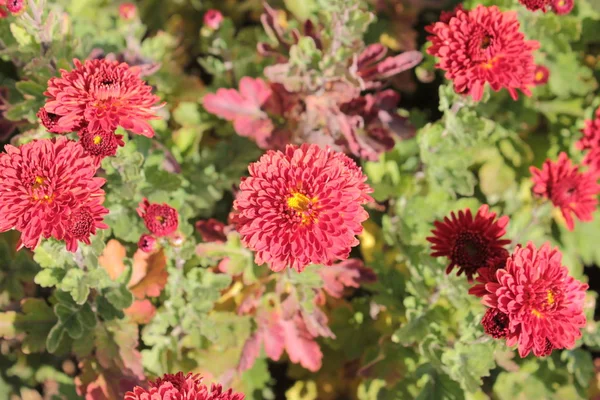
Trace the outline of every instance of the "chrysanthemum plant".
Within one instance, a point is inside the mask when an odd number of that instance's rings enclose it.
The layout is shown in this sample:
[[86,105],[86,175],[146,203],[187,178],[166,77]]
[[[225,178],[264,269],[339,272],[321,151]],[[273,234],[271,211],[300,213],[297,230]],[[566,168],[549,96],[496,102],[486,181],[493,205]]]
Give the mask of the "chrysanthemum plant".
[[0,212],[0,392],[13,398],[242,400],[247,399],[587,399],[600,395],[594,359],[600,349],[600,333],[595,317],[600,259],[598,202],[600,169],[600,102],[598,96],[600,8],[593,0],[468,0],[461,2],[336,0],[219,2],[50,0],[0,0]]

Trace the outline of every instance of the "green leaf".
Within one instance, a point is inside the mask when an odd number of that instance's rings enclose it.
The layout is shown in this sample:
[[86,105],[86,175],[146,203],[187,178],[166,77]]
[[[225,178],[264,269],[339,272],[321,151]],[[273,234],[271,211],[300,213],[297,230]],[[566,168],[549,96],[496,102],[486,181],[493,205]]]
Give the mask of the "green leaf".
[[40,84],[32,81],[21,81],[16,83],[16,87],[22,94],[40,98],[44,97],[43,94],[46,88]]
[[68,292],[72,295],[74,301],[78,304],[84,304],[87,300],[88,296],[90,292],[90,287],[88,283],[87,278],[84,272],[80,269],[76,268],[71,268],[67,273],[62,281],[60,285],[61,290]]
[[481,377],[488,376],[491,369],[495,368],[494,355],[494,346],[491,341],[486,343],[456,343],[454,347],[444,352],[442,356],[442,360],[450,377],[461,384],[460,385],[466,392],[475,392],[481,387]]
[[126,286],[126,285],[122,284],[106,289],[103,293],[105,297],[116,309],[121,310],[127,308],[132,305],[133,299],[133,295]]

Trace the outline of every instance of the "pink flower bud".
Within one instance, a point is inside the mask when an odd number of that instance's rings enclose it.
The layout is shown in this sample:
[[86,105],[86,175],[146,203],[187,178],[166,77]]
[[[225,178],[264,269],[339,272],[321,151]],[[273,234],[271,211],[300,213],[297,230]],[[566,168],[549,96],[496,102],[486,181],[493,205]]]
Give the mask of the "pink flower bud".
[[203,18],[204,25],[213,30],[218,30],[223,20],[223,16],[221,12],[217,10],[213,9],[209,9],[204,15],[204,20]]
[[157,242],[155,237],[149,234],[143,234],[140,238],[138,242],[138,248],[144,252],[149,253],[150,253],[154,252],[157,248]]
[[122,3],[119,7],[119,16],[125,20],[131,20],[136,16],[137,10],[136,5],[132,3],[128,2],[126,3]]

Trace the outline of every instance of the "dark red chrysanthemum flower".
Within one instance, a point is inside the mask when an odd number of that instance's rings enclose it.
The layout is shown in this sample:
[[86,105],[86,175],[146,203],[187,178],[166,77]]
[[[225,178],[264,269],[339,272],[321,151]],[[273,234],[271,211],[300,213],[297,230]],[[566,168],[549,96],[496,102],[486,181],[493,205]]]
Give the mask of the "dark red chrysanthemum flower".
[[119,146],[124,146],[125,144],[122,139],[124,136],[115,134],[111,131],[105,131],[101,130],[93,132],[89,131],[86,127],[78,132],[81,146],[85,149],[87,153],[100,159],[110,156],[115,156]]
[[518,97],[517,88],[527,95],[531,95],[530,87],[534,85],[534,77],[535,65],[532,52],[539,47],[538,41],[526,41],[523,34],[519,31],[520,26],[515,12],[501,12],[496,6],[486,7],[481,5],[470,11],[457,10],[455,15],[448,23],[438,22],[425,28],[432,35],[427,38],[433,43],[427,50],[429,54],[437,56],[440,60],[436,67],[446,71],[446,78],[453,80],[456,92],[468,94],[476,101],[482,100],[485,84],[489,83],[494,92],[506,87],[514,100]]
[[157,241],[155,237],[149,234],[142,234],[138,242],[138,248],[143,251],[147,253],[151,253],[155,251],[157,248]]
[[59,137],[51,140],[34,141],[17,148],[9,145],[5,146],[6,152],[0,155],[0,233],[14,228],[21,232],[19,247],[36,248],[42,237],[47,238],[53,237],[59,240],[65,240],[68,251],[76,251],[78,241],[89,244],[89,238],[96,230],[109,228],[102,221],[108,210],[103,207],[104,192],[101,188],[106,180],[94,177],[96,170],[96,165],[90,157],[86,156],[82,148],[78,144],[63,137]]
[[552,8],[555,13],[559,15],[563,15],[568,14],[571,12],[574,7],[574,0],[552,0]]
[[24,0],[7,0],[6,2],[6,6],[9,11],[14,14],[19,13],[24,7]]
[[506,233],[506,226],[509,221],[508,217],[504,216],[496,220],[496,213],[490,212],[488,205],[482,205],[474,217],[469,209],[459,211],[457,216],[453,211],[449,217],[445,217],[443,222],[438,221],[434,222],[435,228],[432,232],[433,236],[426,238],[432,245],[432,257],[448,257],[451,261],[446,270],[447,274],[451,273],[454,267],[458,267],[458,276],[464,273],[470,281],[480,268],[487,266],[496,257],[502,254],[505,245],[509,244],[510,240],[500,238]]
[[67,133],[60,131],[57,125],[57,121],[61,117],[55,114],[49,113],[43,107],[38,111],[37,116],[42,124],[47,130],[48,132],[53,133]]
[[201,220],[197,221],[195,226],[197,231],[199,232],[204,242],[223,242],[227,241],[227,237],[225,231],[226,226],[221,222],[212,218],[207,220]]
[[542,65],[537,65],[535,70],[534,77],[534,83],[536,86],[543,85],[547,83],[549,79],[550,72],[548,68]]
[[175,375],[167,374],[162,377],[150,382],[150,387],[148,390],[138,386],[131,391],[126,393],[124,400],[244,400],[245,396],[240,393],[236,393],[231,389],[224,391],[221,385],[213,384],[210,388],[202,383],[202,379],[199,375],[195,375],[191,373],[184,375],[181,371]]
[[483,297],[487,292],[485,288],[485,285],[490,282],[497,282],[496,273],[499,269],[503,269],[510,254],[506,249],[502,248],[490,256],[485,267],[479,268],[477,271],[476,284],[469,289],[469,294],[479,297]]
[[137,210],[139,216],[143,219],[146,226],[149,231],[158,237],[166,236],[176,231],[178,227],[178,214],[177,210],[167,204],[149,203],[145,197],[140,203]]
[[569,230],[573,230],[574,226],[573,213],[580,221],[591,221],[598,202],[597,196],[600,192],[600,187],[594,174],[590,172],[580,172],[578,166],[573,164],[564,151],[559,156],[557,161],[546,160],[541,170],[530,166],[534,185],[532,190],[537,195],[550,199],[554,205],[560,209]]
[[355,236],[362,232],[362,222],[369,217],[362,205],[372,200],[369,194],[373,191],[365,182],[367,178],[353,160],[342,154],[314,145],[305,144],[300,147],[288,145],[285,151],[269,151],[257,162],[249,166],[250,176],[241,182],[234,208],[237,212],[235,223],[245,245],[256,252],[255,260],[259,264],[267,263],[273,271],[280,271],[289,266],[301,272],[308,264],[332,265],[334,261],[348,258],[351,248],[359,243]]
[[583,136],[576,144],[579,149],[584,150],[600,148],[600,108],[598,108],[595,113],[594,118],[585,121],[584,129],[582,130]]
[[485,333],[486,333],[496,339],[498,339],[506,337],[508,333],[509,320],[508,315],[502,312],[497,308],[488,308],[482,319],[481,323],[483,326]]
[[525,248],[518,247],[507,261],[506,268],[497,272],[498,282],[485,285],[488,292],[482,300],[485,305],[497,309],[508,316],[507,344],[511,346],[518,344],[520,357],[525,357],[532,351],[537,356],[546,356],[554,349],[572,348],[581,336],[580,328],[585,327],[586,319],[583,309],[587,285],[568,275],[568,268],[562,265],[560,252],[546,244],[538,249],[530,242]]
[[158,118],[155,113],[160,106],[155,105],[160,99],[151,93],[152,88],[139,78],[139,68],[129,66],[125,63],[103,59],[86,60],[83,64],[78,60],[74,60],[75,69],[71,71],[61,70],[61,77],[50,78],[47,91],[44,93],[48,98],[44,107],[47,112],[61,116],[56,123],[56,129],[62,132],[70,132],[86,127],[91,131],[97,131],[101,130],[114,132],[118,125],[134,133],[150,137],[154,136],[154,131],[147,121]]
[[519,0],[521,4],[523,4],[528,10],[535,11],[541,10],[545,13],[550,6],[551,0]]

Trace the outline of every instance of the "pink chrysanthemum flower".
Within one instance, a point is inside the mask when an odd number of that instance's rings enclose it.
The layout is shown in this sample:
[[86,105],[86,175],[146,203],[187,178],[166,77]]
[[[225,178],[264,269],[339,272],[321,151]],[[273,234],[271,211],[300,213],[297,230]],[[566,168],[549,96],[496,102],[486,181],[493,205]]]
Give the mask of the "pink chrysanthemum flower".
[[486,284],[487,293],[483,298],[483,304],[496,309],[508,316],[507,346],[518,344],[519,355],[524,358],[532,351],[537,356],[549,355],[553,349],[572,348],[581,336],[580,328],[585,327],[586,321],[583,309],[585,295],[588,285],[581,282],[568,275],[568,270],[561,262],[562,254],[545,243],[539,250],[530,242],[525,248],[518,247],[507,261],[506,268],[497,272],[498,282]]
[[61,77],[50,78],[47,91],[44,93],[48,98],[44,107],[47,112],[61,116],[56,123],[57,130],[61,132],[70,132],[86,127],[91,131],[105,130],[113,132],[119,126],[135,133],[149,137],[154,136],[154,131],[147,121],[158,118],[155,113],[160,106],[155,105],[160,99],[151,93],[152,88],[139,78],[139,68],[130,67],[125,63],[103,59],[86,60],[83,64],[78,60],[74,60],[75,69],[71,71],[61,70]]
[[481,323],[483,326],[485,333],[491,336],[496,339],[498,339],[506,337],[508,333],[509,320],[508,316],[502,312],[497,308],[488,308],[482,319]]
[[448,23],[438,22],[425,28],[432,35],[427,38],[432,42],[432,46],[427,49],[428,53],[438,57],[441,61],[435,66],[447,72],[445,77],[453,81],[456,92],[468,94],[476,101],[482,100],[485,84],[489,83],[494,91],[506,88],[514,100],[518,97],[517,88],[527,95],[531,95],[530,87],[534,85],[535,65],[532,52],[540,47],[538,41],[526,41],[523,34],[519,31],[520,26],[515,12],[502,12],[496,6],[486,7],[481,5],[470,11],[456,10],[456,14]]
[[223,16],[221,12],[219,10],[213,9],[208,9],[204,15],[203,20],[204,25],[213,30],[218,30],[223,20]]
[[6,6],[9,11],[14,14],[19,13],[24,7],[24,0],[6,0]]
[[535,70],[534,77],[534,84],[537,86],[543,85],[547,83],[549,79],[550,73],[549,69],[546,67],[542,65],[537,65]]
[[565,15],[570,13],[574,7],[574,0],[552,0],[552,4],[551,5],[554,12],[559,15]]
[[125,144],[122,139],[124,136],[115,134],[111,131],[106,131],[100,130],[92,132],[85,128],[84,128],[78,132],[81,146],[85,149],[88,154],[93,156],[100,160],[105,157],[115,156],[119,146],[124,146]]
[[496,213],[490,212],[488,205],[482,205],[474,217],[470,209],[458,211],[458,215],[453,212],[441,222],[439,221],[434,222],[435,228],[427,239],[432,245],[432,257],[449,257],[450,263],[446,270],[447,275],[451,273],[454,268],[458,267],[458,275],[465,273],[470,282],[480,268],[487,266],[496,257],[503,253],[505,245],[509,244],[510,240],[500,238],[506,233],[506,226],[509,221],[508,217],[504,216],[496,220]]
[[120,4],[119,9],[119,16],[125,20],[131,20],[135,17],[137,13],[137,9],[136,5],[130,2],[128,2]]
[[138,242],[138,248],[143,251],[147,253],[151,253],[155,251],[156,250],[158,246],[156,238],[153,235],[149,234],[142,234]]
[[42,124],[48,132],[53,133],[61,134],[62,133],[67,133],[61,131],[57,124],[58,120],[61,117],[55,114],[49,113],[43,107],[38,111],[37,116]]
[[597,148],[600,148],[600,108],[598,108],[595,113],[594,118],[585,121],[584,129],[582,130],[583,136],[576,144],[580,150],[585,150]]
[[36,248],[42,237],[47,238],[53,237],[59,240],[66,240],[68,251],[76,251],[78,240],[89,244],[89,237],[95,233],[97,229],[106,229],[107,225],[102,222],[103,216],[109,212],[102,205],[104,198],[104,192],[101,188],[106,180],[94,177],[96,170],[96,165],[90,157],[86,156],[82,147],[78,144],[63,137],[59,137],[51,140],[34,141],[17,148],[9,145],[5,146],[6,152],[0,155],[0,233],[14,228],[21,232],[19,247]]
[[137,210],[138,214],[143,220],[148,230],[155,235],[159,237],[166,236],[176,231],[178,227],[178,214],[177,210],[167,204],[149,203],[145,197],[140,203]]
[[202,378],[198,375],[189,374],[185,375],[181,372],[174,375],[168,373],[162,377],[150,382],[150,389],[145,389],[138,386],[131,391],[126,393],[124,400],[244,400],[245,396],[240,393],[236,393],[231,389],[224,391],[221,385],[213,384],[210,388],[202,383]]
[[532,11],[536,11],[541,10],[546,13],[548,7],[550,6],[551,0],[519,0],[521,4],[523,4],[528,10]]
[[578,166],[573,164],[564,151],[559,156],[557,161],[546,160],[541,170],[530,166],[534,185],[532,190],[537,195],[550,199],[554,205],[560,209],[569,230],[574,230],[574,214],[580,221],[591,221],[598,202],[597,196],[600,192],[600,187],[594,174],[590,172],[580,172]]
[[369,194],[373,191],[365,182],[367,178],[353,160],[341,153],[306,144],[300,147],[288,145],[284,151],[269,151],[257,162],[249,166],[250,176],[241,182],[234,208],[237,213],[235,221],[244,245],[257,252],[255,258],[258,264],[266,263],[274,271],[280,271],[289,266],[301,272],[309,263],[331,265],[336,261],[348,258],[351,248],[359,243],[355,236],[362,232],[362,222],[369,217],[362,205],[372,200]]

